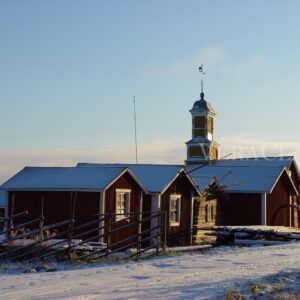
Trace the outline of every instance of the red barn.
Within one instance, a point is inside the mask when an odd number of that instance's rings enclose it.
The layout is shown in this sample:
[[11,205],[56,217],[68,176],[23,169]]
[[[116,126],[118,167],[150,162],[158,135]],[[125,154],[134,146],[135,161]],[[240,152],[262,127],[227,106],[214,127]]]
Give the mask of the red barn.
[[[216,160],[197,170],[191,174],[196,182],[208,176],[214,176],[219,180],[221,185],[228,186],[225,190],[229,200],[226,204],[225,215],[225,225],[260,225],[289,226],[298,227],[298,209],[295,205],[299,205],[299,177],[297,167],[293,157],[268,157],[264,158],[253,158],[222,160]],[[193,170],[194,167],[188,168]]]

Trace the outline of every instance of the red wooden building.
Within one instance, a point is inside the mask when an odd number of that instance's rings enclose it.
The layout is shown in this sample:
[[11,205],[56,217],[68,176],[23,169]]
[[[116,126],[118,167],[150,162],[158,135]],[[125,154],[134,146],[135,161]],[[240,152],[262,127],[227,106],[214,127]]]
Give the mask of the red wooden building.
[[[121,166],[129,168],[134,175],[145,188],[147,192],[144,194],[143,203],[143,211],[162,211],[166,212],[167,232],[167,238],[168,244],[176,244],[187,245],[192,243],[193,221],[193,201],[195,197],[201,196],[201,192],[190,175],[186,173],[185,169],[181,165],[135,164],[94,164],[80,163],[77,168],[94,168],[119,167]],[[156,227],[155,220],[148,223],[152,227]],[[203,192],[205,187],[203,187]]]
[[[274,158],[273,163],[270,161],[265,162],[262,158],[255,160],[251,159],[247,160],[238,160],[216,161],[206,167],[203,168],[193,174],[194,181],[210,174],[220,179],[227,174],[227,176],[220,184],[231,186],[225,189],[228,199],[224,213],[225,215],[225,225],[260,225],[289,226],[298,227],[298,211],[297,207],[292,205],[298,205],[298,190],[291,176],[289,170],[279,164],[279,158]],[[285,164],[287,158],[282,162]]]
[[187,155],[186,164],[189,171],[191,171],[202,164],[203,168],[196,169],[191,175],[197,183],[205,178],[214,177],[219,180],[221,185],[228,186],[224,189],[227,194],[228,202],[223,212],[225,216],[225,221],[227,225],[270,225],[293,226],[298,227],[298,209],[294,206],[299,204],[299,172],[295,161],[293,157],[266,157],[218,160],[218,145],[214,139],[214,120],[216,113],[209,102],[205,101],[205,96],[202,89],[199,100],[194,103],[193,107],[190,111],[192,116],[192,139],[187,142]]
[[191,174],[196,182],[204,177],[213,176],[220,180],[221,185],[228,186],[225,190],[228,200],[224,211],[225,219],[225,225],[261,225],[298,227],[298,215],[299,193],[298,176],[297,167],[292,157],[272,157],[267,158],[226,160],[216,160]]
[[[120,165],[80,164],[76,167],[64,168],[26,167],[0,187],[6,191],[7,198],[6,203],[6,212],[7,216],[26,210],[30,213],[17,222],[22,223],[39,217],[42,212],[44,219],[44,225],[51,224],[70,219],[74,219],[74,226],[78,226],[98,218],[98,215],[106,214],[104,219],[92,226],[98,230],[100,234],[105,232],[109,214],[113,233],[111,237],[112,243],[124,240],[130,241],[130,237],[137,234],[138,226],[130,226],[130,223],[135,223],[141,214],[143,218],[162,210],[167,211],[167,242],[178,244],[190,244],[192,239],[192,209],[193,197],[199,196],[200,192],[194,182],[181,166],[155,165]],[[146,230],[157,226],[158,219],[154,218],[143,224],[143,229]],[[105,241],[106,234],[99,239]]]

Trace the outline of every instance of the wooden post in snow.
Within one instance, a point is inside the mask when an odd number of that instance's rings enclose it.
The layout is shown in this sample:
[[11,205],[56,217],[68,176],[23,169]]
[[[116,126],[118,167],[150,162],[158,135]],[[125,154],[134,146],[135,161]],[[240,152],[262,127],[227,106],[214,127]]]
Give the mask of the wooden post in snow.
[[75,192],[75,196],[73,198],[73,192],[71,192],[71,195],[69,209],[69,217],[68,234],[68,258],[70,261],[72,254],[72,248],[71,250],[72,244],[72,240],[74,224],[75,210],[75,204],[76,200],[77,192]]
[[13,220],[14,210],[15,198],[15,194],[12,194],[11,201],[10,213],[9,220],[7,222],[8,234],[8,238],[12,238],[13,236]]

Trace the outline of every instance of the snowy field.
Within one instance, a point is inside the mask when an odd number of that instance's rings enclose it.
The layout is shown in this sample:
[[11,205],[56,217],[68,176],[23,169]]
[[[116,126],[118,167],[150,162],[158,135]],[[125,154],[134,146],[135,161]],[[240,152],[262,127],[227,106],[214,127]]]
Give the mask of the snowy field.
[[203,253],[188,253],[157,257],[137,262],[104,262],[100,264],[86,264],[78,266],[73,266],[60,264],[52,267],[56,267],[58,271],[50,272],[31,270],[29,266],[2,264],[0,268],[0,299],[217,299],[224,299],[227,291],[227,300],[238,290],[249,299],[252,294],[265,295],[278,291],[287,298],[300,291],[300,243],[294,243],[277,246],[244,248],[230,247],[211,248]]

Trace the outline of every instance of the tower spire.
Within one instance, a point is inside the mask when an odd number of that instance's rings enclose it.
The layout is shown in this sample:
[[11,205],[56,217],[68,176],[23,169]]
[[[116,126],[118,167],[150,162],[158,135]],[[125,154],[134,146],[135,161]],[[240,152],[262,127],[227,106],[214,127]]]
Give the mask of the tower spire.
[[192,116],[192,139],[186,142],[187,150],[187,154],[186,165],[197,165],[205,164],[209,161],[218,159],[218,145],[214,139],[214,118],[216,114],[211,105],[211,104],[204,99],[203,78],[204,73],[203,69],[203,65],[199,66],[199,71],[201,74],[201,90],[200,99],[195,102],[190,112]]
[[[201,76],[201,89],[200,98],[203,99],[204,99],[204,95],[203,84],[203,76]],[[203,70],[203,63],[199,68],[199,72],[203,75],[205,75],[205,72]]]

